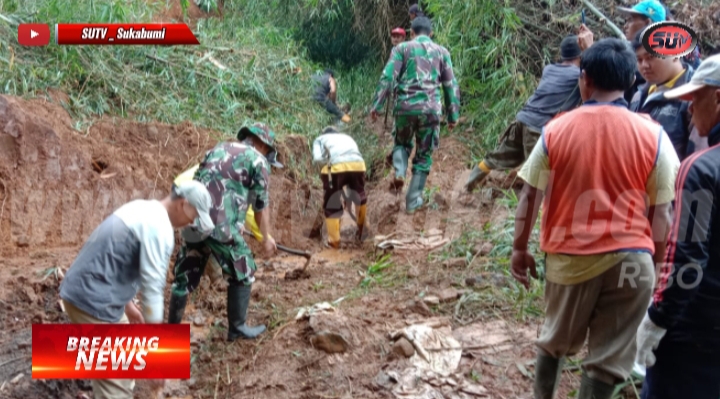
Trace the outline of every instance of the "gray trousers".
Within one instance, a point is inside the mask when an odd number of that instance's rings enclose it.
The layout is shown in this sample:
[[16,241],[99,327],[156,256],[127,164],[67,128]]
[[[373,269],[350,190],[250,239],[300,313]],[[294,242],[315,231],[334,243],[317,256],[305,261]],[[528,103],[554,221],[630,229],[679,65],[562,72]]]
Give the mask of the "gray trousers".
[[551,357],[558,358],[576,355],[588,338],[588,354],[581,365],[589,377],[611,384],[615,384],[628,378],[633,367],[636,351],[636,331],[645,314],[652,294],[655,278],[652,256],[647,253],[631,253],[621,262],[600,275],[582,283],[573,285],[563,285],[547,282],[545,290],[546,317],[540,337],[536,343],[540,353]]

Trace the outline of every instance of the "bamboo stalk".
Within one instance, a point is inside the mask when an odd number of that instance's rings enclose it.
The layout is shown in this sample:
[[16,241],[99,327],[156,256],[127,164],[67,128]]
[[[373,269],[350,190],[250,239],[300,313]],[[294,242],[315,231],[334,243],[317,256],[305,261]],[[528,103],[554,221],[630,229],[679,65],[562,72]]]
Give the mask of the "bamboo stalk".
[[601,12],[588,0],[582,0],[583,4],[589,8],[591,12],[592,12],[599,18],[601,23],[606,22],[608,28],[620,38],[623,39],[625,38],[623,31],[619,28],[608,18]]

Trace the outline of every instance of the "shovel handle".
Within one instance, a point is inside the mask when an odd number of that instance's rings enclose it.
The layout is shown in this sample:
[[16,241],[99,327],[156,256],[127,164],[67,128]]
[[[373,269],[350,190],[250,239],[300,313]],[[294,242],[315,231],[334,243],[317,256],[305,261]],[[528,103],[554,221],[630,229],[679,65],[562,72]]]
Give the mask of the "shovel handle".
[[[313,255],[310,253],[286,247],[282,245],[276,243],[276,247],[280,250],[291,254],[296,255],[302,256],[308,259]],[[254,238],[254,236],[248,231],[244,230],[243,233]]]

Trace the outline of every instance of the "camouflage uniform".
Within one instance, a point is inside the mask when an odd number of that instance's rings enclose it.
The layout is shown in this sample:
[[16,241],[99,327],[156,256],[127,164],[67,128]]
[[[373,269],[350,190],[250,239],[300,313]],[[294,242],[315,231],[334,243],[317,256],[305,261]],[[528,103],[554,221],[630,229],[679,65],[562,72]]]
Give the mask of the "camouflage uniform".
[[[396,125],[393,134],[395,141],[393,152],[402,151],[406,159],[413,150],[413,137],[418,145],[413,163],[413,172],[429,173],[432,165],[432,154],[439,146],[439,123],[443,110],[442,103],[444,99],[448,122],[456,122],[459,118],[460,97],[458,84],[454,76],[449,52],[443,47],[433,42],[428,36],[420,35],[413,40],[401,43],[394,47],[389,60],[385,67],[375,96],[373,108],[377,112],[381,112],[385,101],[390,98],[394,88],[397,94],[394,111]],[[399,174],[404,177],[404,170]]]
[[181,249],[175,267],[175,280],[173,284],[173,293],[180,295],[191,293],[198,285],[210,255],[214,256],[226,276],[233,281],[248,285],[252,284],[256,265],[250,250],[241,234],[250,200],[255,211],[262,211],[268,203],[269,164],[265,157],[251,146],[244,143],[224,142],[209,151],[195,174],[194,179],[204,183],[213,198],[213,207],[209,213],[215,223],[215,228],[208,238],[196,243],[186,241]]

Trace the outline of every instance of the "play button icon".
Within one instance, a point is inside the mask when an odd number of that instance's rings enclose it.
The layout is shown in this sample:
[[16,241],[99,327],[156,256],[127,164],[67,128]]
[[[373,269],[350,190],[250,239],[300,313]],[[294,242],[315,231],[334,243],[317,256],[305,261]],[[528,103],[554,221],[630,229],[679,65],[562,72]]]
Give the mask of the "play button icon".
[[50,30],[48,24],[20,24],[18,27],[18,41],[20,45],[27,46],[44,46],[49,44],[50,38]]

